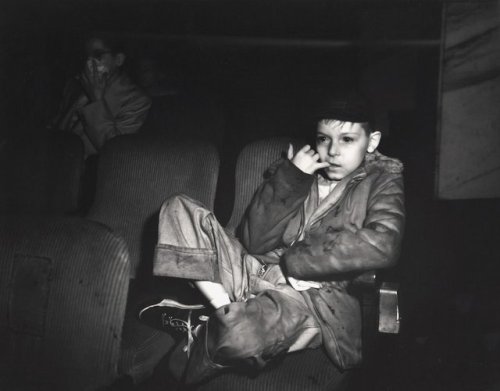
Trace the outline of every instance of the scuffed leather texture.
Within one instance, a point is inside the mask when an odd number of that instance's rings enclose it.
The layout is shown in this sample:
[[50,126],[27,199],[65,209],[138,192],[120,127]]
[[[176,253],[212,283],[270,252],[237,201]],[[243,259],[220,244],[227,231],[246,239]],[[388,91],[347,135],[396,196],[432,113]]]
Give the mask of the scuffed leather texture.
[[293,145],[296,151],[302,143],[297,140],[285,137],[273,137],[256,141],[245,146],[238,156],[235,172],[235,197],[234,204],[231,216],[226,228],[230,232],[235,234],[239,225],[241,224],[242,218],[256,191],[264,180],[272,175],[274,167],[282,162],[282,156],[286,153],[289,143]]
[[[169,360],[169,369],[176,379],[181,380],[188,384],[204,382],[218,375],[223,371],[228,369],[232,371],[244,370],[256,373],[263,368],[282,361],[290,347],[297,340],[297,335],[316,324],[311,313],[307,309],[302,301],[291,299],[289,295],[275,290],[265,290],[254,298],[250,299],[246,302],[233,302],[216,310],[210,318],[194,336],[196,342],[192,345],[189,360],[186,360],[186,353],[179,348],[185,345],[186,340],[174,350]],[[320,337],[318,333],[313,345],[320,346]]]
[[399,254],[401,239],[403,233],[404,217],[403,180],[401,175],[378,172],[368,174],[350,189],[344,199],[322,218],[313,224],[303,240],[298,241],[287,250],[284,256],[288,273],[293,277],[303,279],[327,280],[332,276],[347,272],[372,270],[392,266],[396,261]]
[[[243,359],[249,359],[249,364],[258,368],[262,368],[282,353],[286,353],[296,340],[301,332],[315,325],[314,318],[301,301],[292,299],[291,296],[279,291],[270,289],[262,292],[255,297],[243,302],[234,302],[216,310],[208,324],[208,328],[212,327],[218,332],[217,343],[210,352],[215,362],[223,364],[229,364],[234,361],[238,363]],[[222,357],[225,361],[218,359]]]
[[279,247],[283,246],[282,236],[289,223],[298,213],[308,194],[314,179],[312,175],[304,174],[287,159],[285,159],[270,179],[266,181],[257,191],[243,219],[241,227],[241,240],[250,254],[264,254]]
[[[314,210],[315,180],[313,176],[301,173],[286,159],[276,170],[273,176],[264,182],[257,192],[243,221],[242,240],[251,253],[264,253],[276,247],[289,246],[282,258],[282,265],[288,274],[298,279],[324,281],[328,282],[323,289],[305,291],[303,295],[318,315],[323,331],[324,344],[332,360],[341,368],[350,368],[361,364],[361,313],[358,300],[349,291],[349,282],[355,275],[367,270],[384,268],[394,265],[399,254],[405,219],[402,165],[398,160],[389,158],[375,152],[366,156],[364,164],[337,185],[336,190],[330,196],[336,199],[329,208],[313,217],[306,227],[303,220],[307,209]],[[295,234],[304,230],[301,236]]]

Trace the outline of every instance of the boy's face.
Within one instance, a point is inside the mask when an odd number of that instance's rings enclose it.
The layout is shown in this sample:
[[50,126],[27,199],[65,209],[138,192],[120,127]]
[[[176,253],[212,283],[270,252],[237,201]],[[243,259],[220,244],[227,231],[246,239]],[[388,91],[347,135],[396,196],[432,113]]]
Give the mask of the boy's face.
[[379,143],[381,134],[377,131],[372,133],[368,136],[365,130],[366,124],[333,120],[331,121],[322,121],[318,124],[316,140],[316,148],[321,162],[327,162],[331,165],[323,169],[324,175],[330,180],[339,181],[351,173],[359,167],[363,161],[366,152],[373,152],[377,147]]
[[101,39],[95,38],[86,43],[86,49],[87,61],[86,65],[91,71],[94,66],[97,72],[103,74],[105,73],[110,74],[114,72],[123,62],[119,54],[114,54],[105,44]]

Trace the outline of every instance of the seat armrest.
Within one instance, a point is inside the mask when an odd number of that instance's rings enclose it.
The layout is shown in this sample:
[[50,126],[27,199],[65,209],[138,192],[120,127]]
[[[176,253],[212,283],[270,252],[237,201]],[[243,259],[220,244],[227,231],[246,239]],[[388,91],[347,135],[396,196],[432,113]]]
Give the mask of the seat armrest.
[[401,318],[399,312],[398,294],[399,284],[392,282],[383,282],[379,290],[379,324],[378,328],[379,332],[384,333],[399,334],[400,322]]
[[380,333],[399,334],[400,322],[401,318],[399,312],[398,294],[399,284],[395,282],[377,282],[377,271],[368,271],[359,275],[352,280],[353,287],[361,293],[365,313],[370,307],[375,307],[378,314],[378,330]]

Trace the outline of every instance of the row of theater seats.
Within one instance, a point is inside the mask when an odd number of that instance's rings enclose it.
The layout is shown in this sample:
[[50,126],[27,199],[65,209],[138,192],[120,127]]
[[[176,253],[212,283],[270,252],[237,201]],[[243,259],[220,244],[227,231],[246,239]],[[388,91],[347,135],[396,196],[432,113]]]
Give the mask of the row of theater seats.
[[[0,376],[0,389],[39,390],[78,390],[97,389],[111,383],[120,377],[127,376],[140,383],[150,377],[154,368],[173,344],[169,335],[146,326],[137,320],[137,308],[147,299],[178,288],[173,281],[151,278],[153,253],[157,238],[158,213],[164,200],[172,194],[182,192],[200,201],[213,211],[220,161],[217,149],[209,142],[181,141],[176,142],[138,135],[113,138],[103,149],[99,163],[95,199],[86,216],[71,216],[75,204],[71,202],[50,203],[44,214],[4,210],[0,225],[0,359],[3,364]],[[253,379],[241,374],[227,374],[201,386],[200,390],[319,390],[342,389],[343,384],[337,384],[338,372],[321,350],[312,350],[289,355],[280,366]],[[285,151],[290,140],[283,138],[273,138],[252,143],[241,151],[235,169],[235,201],[227,229],[234,232],[255,190],[262,180],[265,169]],[[62,174],[74,167],[52,166],[70,187],[75,183]],[[66,190],[59,193],[74,196],[75,192]],[[52,195],[59,188],[51,183]],[[367,330],[377,328],[374,323]]]

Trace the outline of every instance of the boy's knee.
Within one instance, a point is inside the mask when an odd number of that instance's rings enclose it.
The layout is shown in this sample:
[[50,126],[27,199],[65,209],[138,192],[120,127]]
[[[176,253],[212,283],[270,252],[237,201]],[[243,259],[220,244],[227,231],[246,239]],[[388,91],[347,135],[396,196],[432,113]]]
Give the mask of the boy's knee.
[[252,303],[250,299],[246,302],[234,302],[218,309],[208,324],[208,333],[209,337],[208,346],[209,355],[214,362],[225,366],[244,365],[259,368],[265,366],[267,362],[282,354],[286,353],[290,346],[285,337],[279,333],[272,332],[274,326],[270,323],[265,324],[264,317],[255,316],[254,308],[249,310],[249,301],[251,307],[259,303]]
[[168,198],[163,202],[162,209],[176,207],[180,205],[184,205],[190,202],[191,201],[190,197],[183,193],[175,193]]
[[274,356],[287,350],[295,341],[295,335],[305,324],[307,317],[302,311],[298,313],[291,313],[286,302],[287,298],[278,292],[270,291],[245,302],[234,302],[216,310],[210,321],[208,326],[214,341],[213,352],[216,357],[228,359],[257,359],[264,356]]
[[160,213],[160,219],[164,216],[174,216],[178,215],[184,211],[191,212],[201,208],[203,210],[207,208],[203,204],[196,200],[183,193],[177,193],[172,195],[163,202]]

